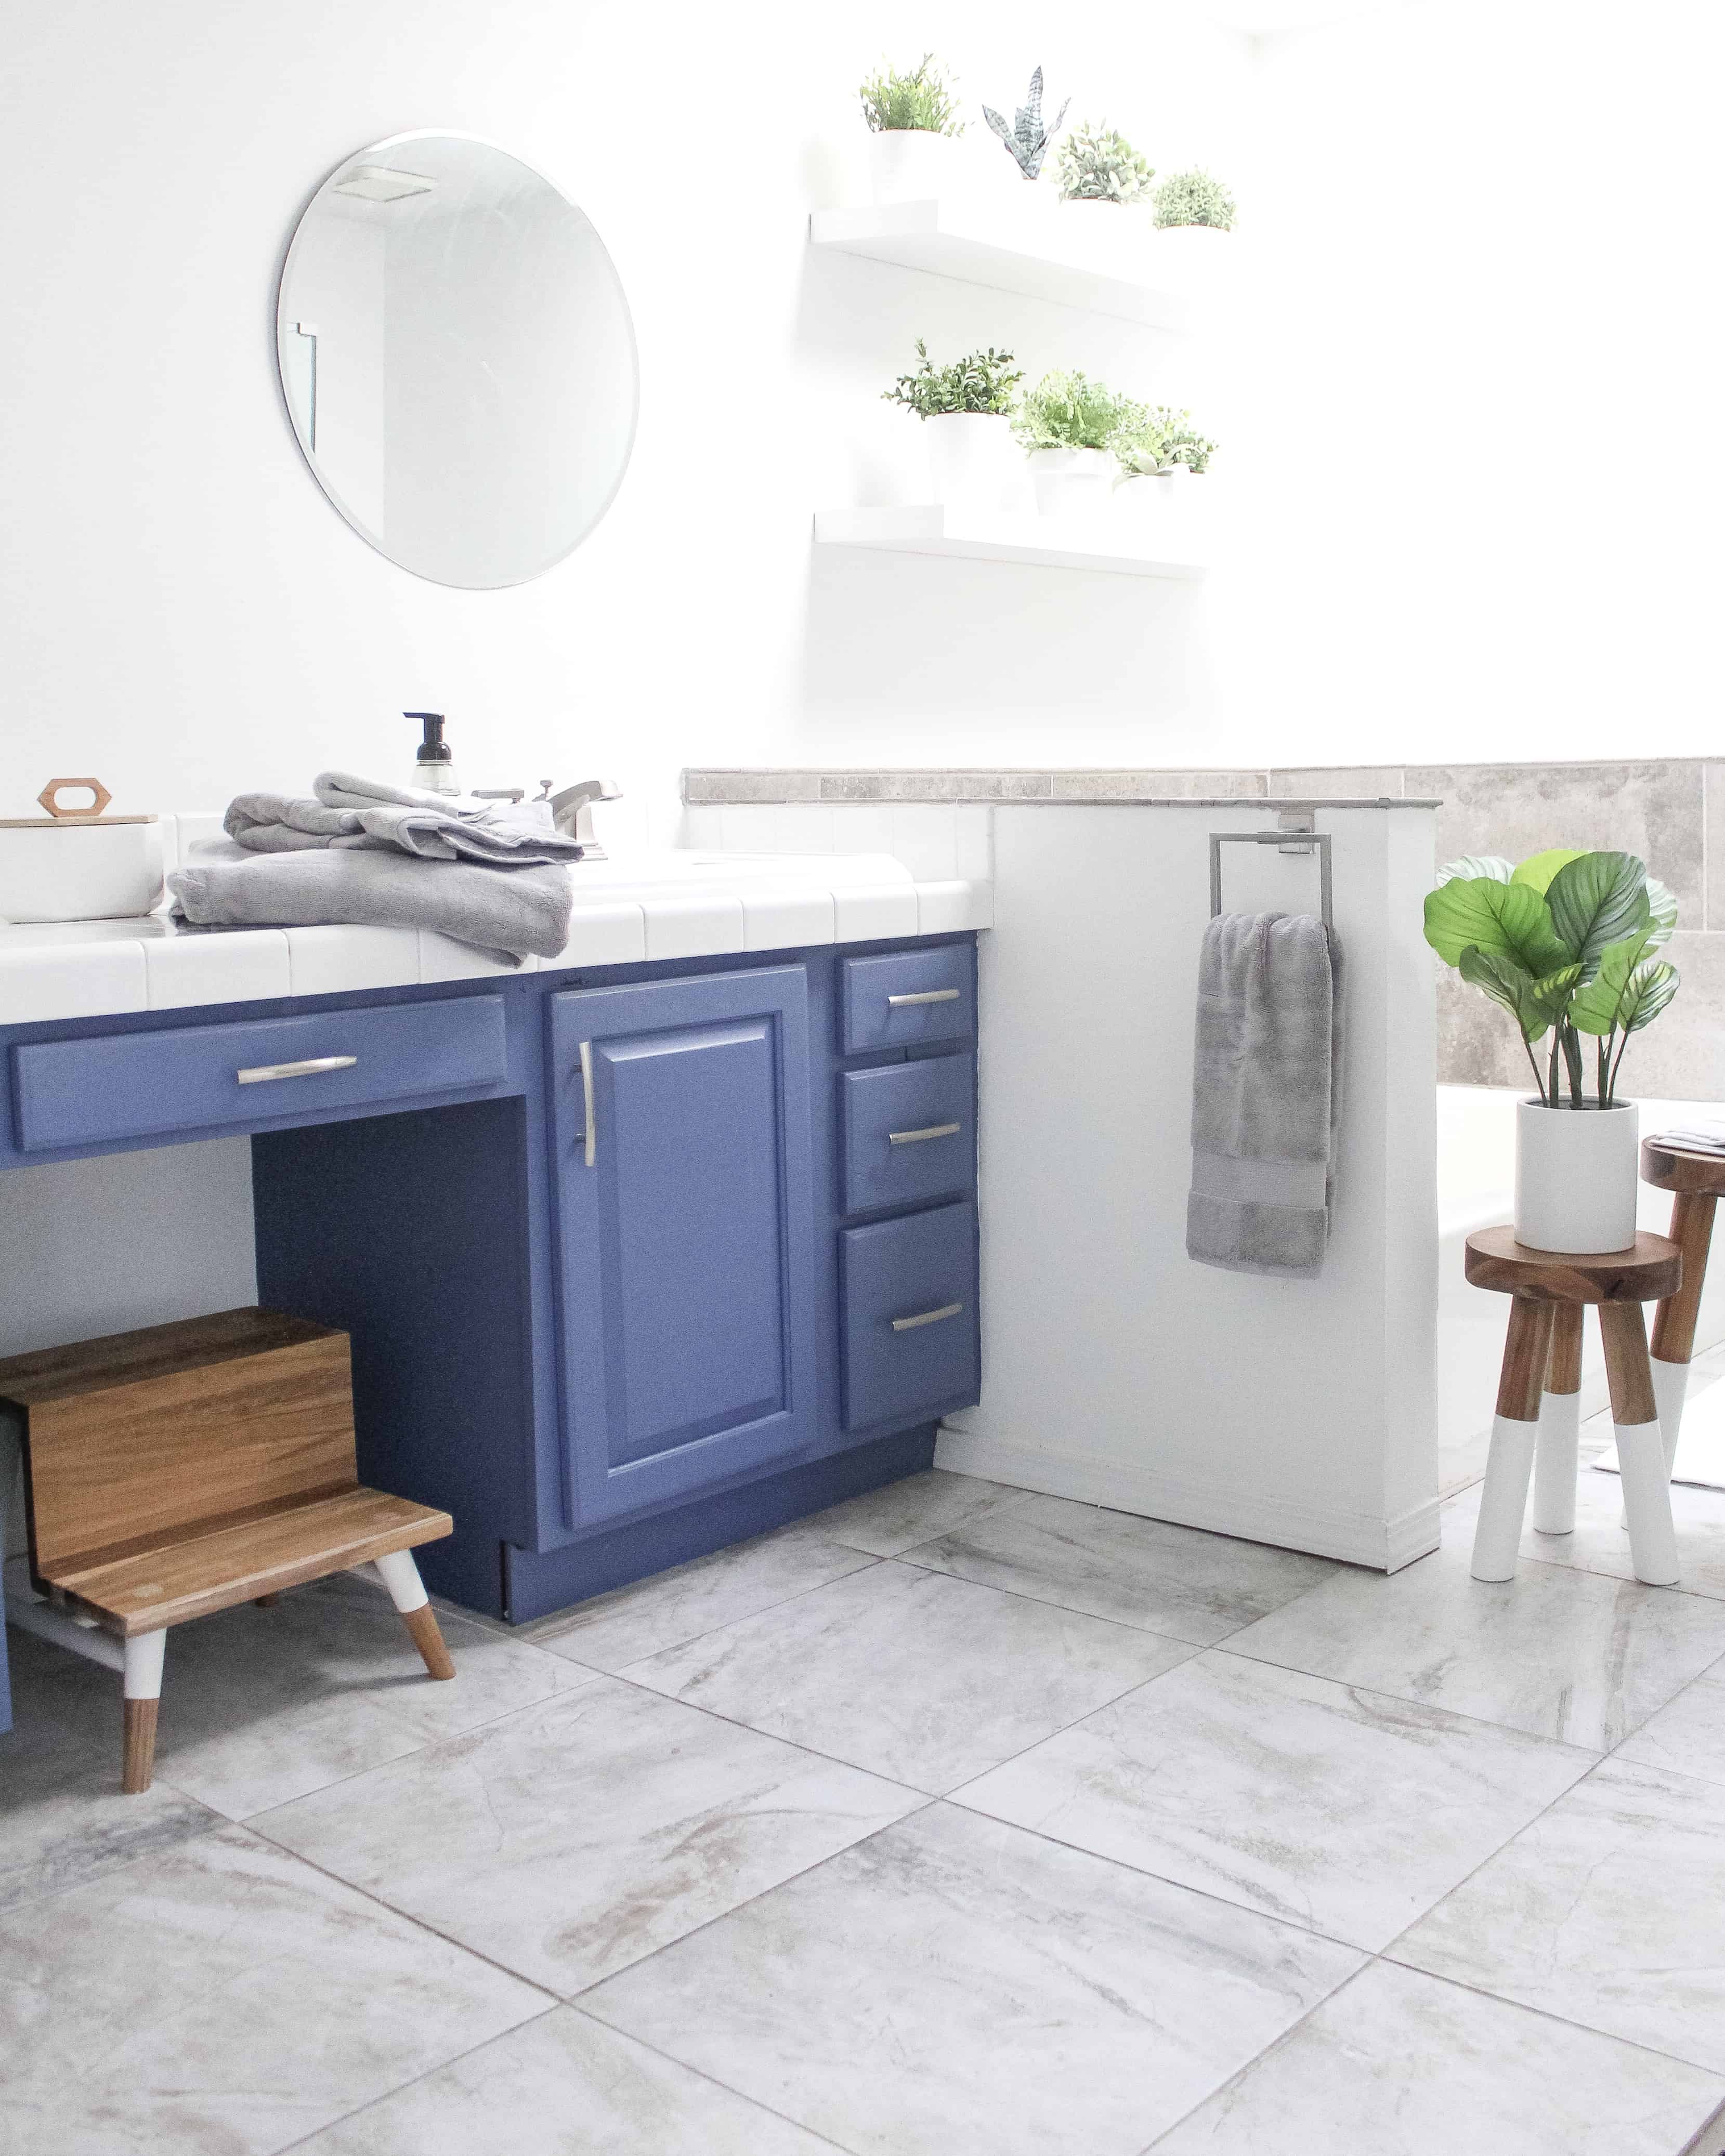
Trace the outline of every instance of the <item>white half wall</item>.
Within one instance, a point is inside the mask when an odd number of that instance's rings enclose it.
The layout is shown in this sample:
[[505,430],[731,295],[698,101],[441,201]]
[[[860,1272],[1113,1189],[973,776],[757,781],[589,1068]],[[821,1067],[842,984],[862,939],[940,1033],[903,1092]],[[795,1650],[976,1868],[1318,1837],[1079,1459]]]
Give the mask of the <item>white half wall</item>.
[[[1224,808],[999,808],[994,813],[995,928],[981,939],[979,1122],[983,1385],[981,1405],[949,1418],[937,1452],[941,1465],[1077,1499],[1392,1569],[1437,1546],[1434,976],[1420,936],[1420,897],[1431,880],[1434,818],[1427,809],[1324,809],[1317,824],[1333,834],[1335,921],[1344,953],[1343,1109],[1330,1247],[1320,1276],[1293,1281],[1240,1276],[1196,1265],[1184,1255],[1197,963],[1209,904],[1208,838],[1212,829],[1275,829],[1274,813],[1243,802]],[[1316,860],[1239,847],[1224,864],[1229,910],[1312,910]]]

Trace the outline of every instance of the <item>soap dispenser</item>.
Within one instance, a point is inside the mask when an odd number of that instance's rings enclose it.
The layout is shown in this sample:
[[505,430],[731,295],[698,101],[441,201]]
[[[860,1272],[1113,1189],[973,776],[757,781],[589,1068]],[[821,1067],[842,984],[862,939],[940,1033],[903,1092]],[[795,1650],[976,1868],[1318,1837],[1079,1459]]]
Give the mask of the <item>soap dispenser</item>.
[[459,794],[461,788],[453,762],[451,749],[443,738],[444,714],[412,711],[403,714],[405,717],[422,722],[423,739],[419,747],[411,782],[417,788],[451,795]]

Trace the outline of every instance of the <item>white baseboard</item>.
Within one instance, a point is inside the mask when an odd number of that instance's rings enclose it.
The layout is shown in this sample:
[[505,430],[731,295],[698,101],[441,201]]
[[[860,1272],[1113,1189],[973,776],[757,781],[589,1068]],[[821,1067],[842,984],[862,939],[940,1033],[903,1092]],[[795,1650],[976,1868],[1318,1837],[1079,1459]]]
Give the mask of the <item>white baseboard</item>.
[[1394,1573],[1438,1547],[1440,1503],[1435,1496],[1393,1521],[1307,1505],[1281,1497],[1253,1496],[1224,1486],[1199,1483],[1086,1455],[1027,1446],[942,1424],[934,1455],[937,1466],[1052,1495]]

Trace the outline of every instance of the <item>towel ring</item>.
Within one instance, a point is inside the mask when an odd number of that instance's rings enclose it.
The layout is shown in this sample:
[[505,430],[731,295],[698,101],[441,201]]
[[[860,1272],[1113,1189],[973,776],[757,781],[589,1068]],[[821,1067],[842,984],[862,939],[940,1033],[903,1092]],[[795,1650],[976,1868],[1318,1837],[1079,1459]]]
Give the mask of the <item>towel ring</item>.
[[1214,919],[1223,912],[1221,862],[1221,848],[1226,842],[1278,846],[1286,851],[1307,852],[1315,848],[1320,855],[1321,892],[1321,916],[1326,927],[1333,932],[1331,834],[1307,831],[1277,830],[1265,832],[1209,834],[1210,916]]

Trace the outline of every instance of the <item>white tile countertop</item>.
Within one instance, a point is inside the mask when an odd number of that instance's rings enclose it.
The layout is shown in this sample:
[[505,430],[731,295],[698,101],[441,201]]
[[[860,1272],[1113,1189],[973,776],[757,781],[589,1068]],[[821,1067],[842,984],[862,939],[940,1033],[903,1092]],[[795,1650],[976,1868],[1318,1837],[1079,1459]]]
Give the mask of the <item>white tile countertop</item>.
[[992,884],[983,876],[920,880],[905,863],[886,854],[740,854],[690,850],[628,854],[570,868],[576,898],[567,944],[556,960],[527,959],[516,969],[434,932],[353,926],[199,930],[162,912],[130,920],[0,927],[0,1024],[14,1024],[425,983],[507,973],[776,950],[985,928],[992,924]]

